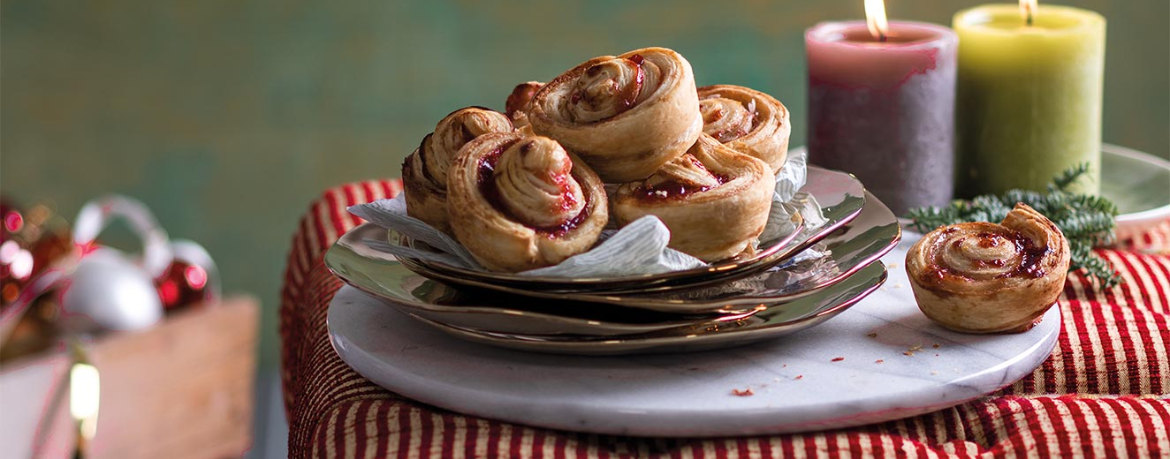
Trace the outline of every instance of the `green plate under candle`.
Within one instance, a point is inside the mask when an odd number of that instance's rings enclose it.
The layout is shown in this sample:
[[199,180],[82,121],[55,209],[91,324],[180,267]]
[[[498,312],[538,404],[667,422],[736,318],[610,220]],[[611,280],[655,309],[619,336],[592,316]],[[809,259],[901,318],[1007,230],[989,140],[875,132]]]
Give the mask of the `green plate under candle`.
[[1116,234],[1119,240],[1140,235],[1162,222],[1170,220],[1170,161],[1119,146],[1104,144],[1102,148],[1102,173],[1101,194],[1118,205],[1121,214],[1117,218]]

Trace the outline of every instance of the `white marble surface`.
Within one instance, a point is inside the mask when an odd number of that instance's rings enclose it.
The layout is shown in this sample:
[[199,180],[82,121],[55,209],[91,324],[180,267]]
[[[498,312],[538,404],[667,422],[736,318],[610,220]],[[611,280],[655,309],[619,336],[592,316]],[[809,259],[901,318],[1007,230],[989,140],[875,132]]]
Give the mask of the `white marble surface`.
[[[381,386],[411,398],[454,411],[530,425],[575,431],[644,436],[715,436],[791,432],[873,423],[929,412],[984,395],[1021,378],[1046,359],[1055,344],[1061,325],[1059,308],[1051,308],[1037,327],[1023,334],[982,336],[951,333],[927,320],[916,307],[903,266],[906,248],[915,237],[910,238],[883,259],[890,268],[890,279],[883,288],[845,312],[819,326],[780,339],[739,348],[691,354],[614,357],[561,356],[509,351],[461,341],[415,321],[347,286],[334,299],[327,318],[335,349],[355,370]],[[737,396],[732,392],[750,390],[753,396]]]

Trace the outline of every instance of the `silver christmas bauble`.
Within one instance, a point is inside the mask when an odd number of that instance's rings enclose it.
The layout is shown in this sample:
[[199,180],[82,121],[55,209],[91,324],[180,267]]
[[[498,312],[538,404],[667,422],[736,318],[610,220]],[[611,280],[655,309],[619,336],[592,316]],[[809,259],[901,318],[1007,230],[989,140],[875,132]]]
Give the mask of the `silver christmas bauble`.
[[73,327],[85,329],[99,328],[109,330],[136,330],[146,328],[161,320],[164,310],[152,278],[144,269],[113,249],[102,248],[83,257],[71,277],[70,284],[63,293],[62,306],[65,313],[63,318]]

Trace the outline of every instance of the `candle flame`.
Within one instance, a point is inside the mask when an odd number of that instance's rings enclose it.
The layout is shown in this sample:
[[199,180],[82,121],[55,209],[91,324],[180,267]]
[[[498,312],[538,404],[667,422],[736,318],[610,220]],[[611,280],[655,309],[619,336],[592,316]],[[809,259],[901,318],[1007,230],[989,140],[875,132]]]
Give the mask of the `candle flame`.
[[869,31],[874,38],[884,42],[888,34],[888,29],[887,18],[884,4],[884,0],[865,0],[864,4],[867,22],[867,27]]
[[1038,0],[1021,0],[1019,1],[1021,16],[1029,27],[1033,24],[1033,18],[1038,5]]

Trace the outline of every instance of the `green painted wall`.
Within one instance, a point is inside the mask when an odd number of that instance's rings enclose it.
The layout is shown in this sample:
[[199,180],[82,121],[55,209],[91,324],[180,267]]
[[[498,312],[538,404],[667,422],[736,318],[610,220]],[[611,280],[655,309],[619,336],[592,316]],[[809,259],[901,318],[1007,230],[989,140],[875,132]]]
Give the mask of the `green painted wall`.
[[[276,363],[276,306],[286,247],[301,211],[323,189],[339,182],[397,175],[401,160],[442,115],[467,104],[500,107],[513,84],[530,79],[546,79],[587,58],[652,45],[675,48],[692,61],[699,84],[728,83],[747,85],[769,92],[788,105],[793,114],[795,145],[804,143],[805,95],[802,30],[819,21],[862,16],[862,0],[680,1],[385,2],[235,1],[79,1],[5,0],[0,3],[0,191],[23,201],[50,198],[71,216],[86,199],[103,192],[120,192],[137,196],[151,206],[174,236],[201,240],[221,263],[229,291],[255,292],[265,301],[263,363]],[[1068,4],[1094,9],[1109,19],[1104,140],[1170,157],[1170,1],[1069,0]],[[889,0],[888,11],[895,18],[947,23],[954,11],[980,2],[949,0]]]

